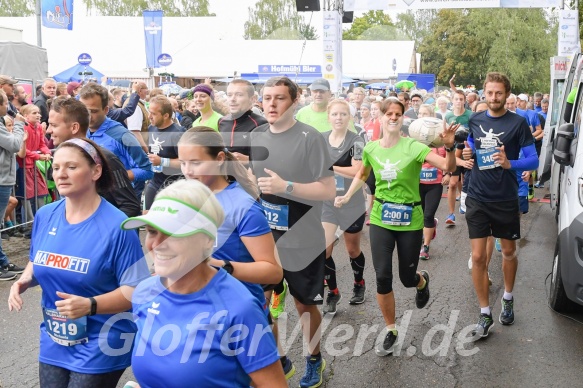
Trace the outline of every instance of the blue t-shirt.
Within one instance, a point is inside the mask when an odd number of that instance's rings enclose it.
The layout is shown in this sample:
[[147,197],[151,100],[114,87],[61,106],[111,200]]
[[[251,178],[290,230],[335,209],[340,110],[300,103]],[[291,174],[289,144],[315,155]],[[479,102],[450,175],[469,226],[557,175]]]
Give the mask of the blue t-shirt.
[[518,184],[515,171],[494,166],[491,161],[491,154],[497,152],[493,149],[504,144],[507,160],[518,160],[521,148],[533,144],[534,140],[526,121],[523,117],[508,110],[502,117],[491,117],[487,114],[488,110],[471,115],[469,122],[470,137],[474,139],[476,158],[471,174],[471,181],[468,191],[468,197],[484,202],[494,202],[516,200]]
[[[268,224],[263,210],[259,203],[252,198],[237,182],[233,182],[227,187],[215,195],[224,210],[225,220],[218,230],[217,243],[214,252],[212,256],[219,260],[226,260],[238,262],[254,262],[254,260],[241,239],[241,237],[250,237],[261,236],[272,232]],[[265,299],[262,287],[258,284],[246,282],[242,282],[257,299],[262,305],[266,307]]]
[[260,304],[239,281],[220,268],[207,285],[197,292],[190,294],[176,294],[166,289],[157,275],[141,283],[136,289],[132,297],[133,309],[138,328],[132,358],[132,369],[141,387],[249,387],[250,381],[248,374],[268,366],[279,360],[274,338]]
[[[56,291],[86,297],[101,295],[113,291],[122,285],[135,286],[150,275],[137,234],[124,231],[118,226],[127,218],[125,214],[103,199],[95,213],[82,222],[70,225],[65,216],[65,199],[40,208],[35,217],[30,252],[30,256],[34,266],[34,275],[42,289],[41,307],[46,311],[55,309],[55,302],[62,299],[56,295]],[[86,323],[88,342],[71,346],[64,346],[57,343],[48,335],[46,326],[48,321],[43,321],[40,326],[40,352],[39,361],[80,373],[97,374],[123,369],[130,365],[131,349],[131,340],[124,339],[129,335],[133,336],[137,328],[128,317],[118,319],[121,315],[112,319],[113,325],[108,329],[104,327],[105,322],[114,316],[108,313],[85,317]],[[100,344],[98,337],[103,327],[107,337],[107,344]],[[104,353],[105,348],[113,349],[113,353],[123,353],[116,356]],[[125,347],[125,351],[118,352]]]
[[534,132],[535,131],[537,126],[540,126],[540,120],[537,113],[533,110],[522,110],[518,108],[516,108],[516,113],[523,117],[527,120],[527,124],[532,127],[532,132]]

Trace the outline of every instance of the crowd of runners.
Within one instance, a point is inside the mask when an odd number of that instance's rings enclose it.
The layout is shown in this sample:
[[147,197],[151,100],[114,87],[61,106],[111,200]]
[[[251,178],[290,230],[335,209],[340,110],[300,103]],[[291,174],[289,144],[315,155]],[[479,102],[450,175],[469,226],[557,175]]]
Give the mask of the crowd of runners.
[[[517,269],[516,240],[520,239],[520,214],[526,213],[536,180],[530,172],[536,169],[549,101],[542,93],[512,95],[510,80],[501,73],[488,73],[481,92],[456,87],[452,76],[449,91],[430,93],[423,90],[377,91],[356,87],[334,97],[327,79],[317,79],[304,90],[287,77],[272,77],[259,90],[246,80],[235,79],[221,92],[208,80],[181,96],[166,96],[158,89],[149,90],[144,82],[135,82],[129,92],[92,83],[60,86],[52,79],[45,80],[37,98],[29,105],[15,80],[0,75],[0,213],[5,215],[6,239],[28,230],[13,227],[26,211],[32,217],[30,261],[24,268],[10,262],[0,248],[0,280],[13,281],[8,302],[10,311],[24,308],[27,288],[42,286],[39,369],[40,387],[115,387],[126,368],[131,367],[140,386],[231,386],[286,387],[299,361],[288,358],[278,341],[278,323],[290,293],[302,326],[307,351],[299,387],[319,387],[327,363],[320,347],[322,316],[333,316],[346,293],[349,305],[365,304],[366,286],[372,282],[385,329],[375,347],[377,356],[392,354],[398,335],[398,306],[393,293],[393,255],[396,250],[399,281],[412,290],[417,308],[425,308],[431,297],[429,272],[419,269],[419,260],[429,260],[431,243],[437,234],[436,212],[446,187],[449,214],[443,225],[455,227],[456,206],[467,221],[472,254],[468,262],[478,300],[474,340],[487,337],[495,320],[488,294],[488,266],[495,246],[501,252],[504,289],[498,321],[505,326],[514,324],[514,287]],[[443,120],[442,147],[431,148],[409,136],[408,125],[429,116]],[[338,284],[333,253],[342,238],[354,276],[353,284]],[[372,262],[376,279],[363,278],[368,256]],[[362,232],[368,229],[371,251],[361,249]],[[38,160],[51,164],[44,173],[35,165]],[[138,231],[146,238],[142,248]],[[11,200],[13,190],[21,200]]]

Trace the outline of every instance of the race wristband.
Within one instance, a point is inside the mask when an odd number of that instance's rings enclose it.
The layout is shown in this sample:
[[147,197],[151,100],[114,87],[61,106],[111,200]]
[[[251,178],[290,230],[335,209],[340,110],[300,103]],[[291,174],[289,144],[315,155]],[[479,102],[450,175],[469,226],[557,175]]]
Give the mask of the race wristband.
[[168,158],[161,158],[161,165],[164,167],[169,167],[170,165],[170,159]]

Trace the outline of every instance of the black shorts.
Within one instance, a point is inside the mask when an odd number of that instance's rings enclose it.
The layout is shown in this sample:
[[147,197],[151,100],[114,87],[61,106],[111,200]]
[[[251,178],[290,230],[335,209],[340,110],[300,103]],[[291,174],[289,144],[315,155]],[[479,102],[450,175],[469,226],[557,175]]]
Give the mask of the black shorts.
[[460,166],[456,166],[456,170],[452,173],[452,176],[459,176],[465,172],[465,168]]
[[515,240],[520,239],[520,228],[519,205],[518,200],[495,202],[482,202],[468,196],[466,199],[466,213],[465,217],[467,222],[469,235],[469,239],[483,238],[491,235],[496,238],[501,238],[509,240]]
[[[284,272],[284,277],[288,284],[288,288],[291,295],[301,303],[305,305],[322,305],[324,296],[324,273],[326,256],[325,249],[314,255],[315,248],[277,248]],[[291,271],[284,269],[294,267],[294,265],[286,265],[286,263],[296,263],[306,261],[310,256],[315,258],[304,268],[298,271]]]
[[538,141],[535,141],[534,146],[535,144],[535,149],[538,157],[540,157],[542,146],[542,140]]
[[341,230],[347,233],[357,233],[363,230],[365,219],[365,208],[364,203],[354,206],[338,208],[334,207],[332,200],[323,202],[322,217],[322,222],[327,222],[339,226]]

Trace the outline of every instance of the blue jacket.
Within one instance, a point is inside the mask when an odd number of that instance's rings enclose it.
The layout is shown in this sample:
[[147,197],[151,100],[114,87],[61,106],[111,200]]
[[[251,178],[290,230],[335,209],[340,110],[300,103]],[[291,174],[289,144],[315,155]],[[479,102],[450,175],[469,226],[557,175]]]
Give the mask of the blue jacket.
[[125,120],[132,115],[135,111],[138,105],[140,99],[138,94],[134,92],[130,95],[128,103],[125,107],[121,108],[117,108],[109,109],[108,114],[107,112],[107,117],[113,120],[118,122],[127,128],[126,123],[125,125]]
[[141,147],[138,141],[130,131],[117,122],[107,117],[96,132],[87,131],[87,137],[97,143],[98,145],[107,149],[114,153],[120,160],[127,170],[131,170],[134,175],[134,182],[150,180],[153,176],[152,166],[148,157]]

